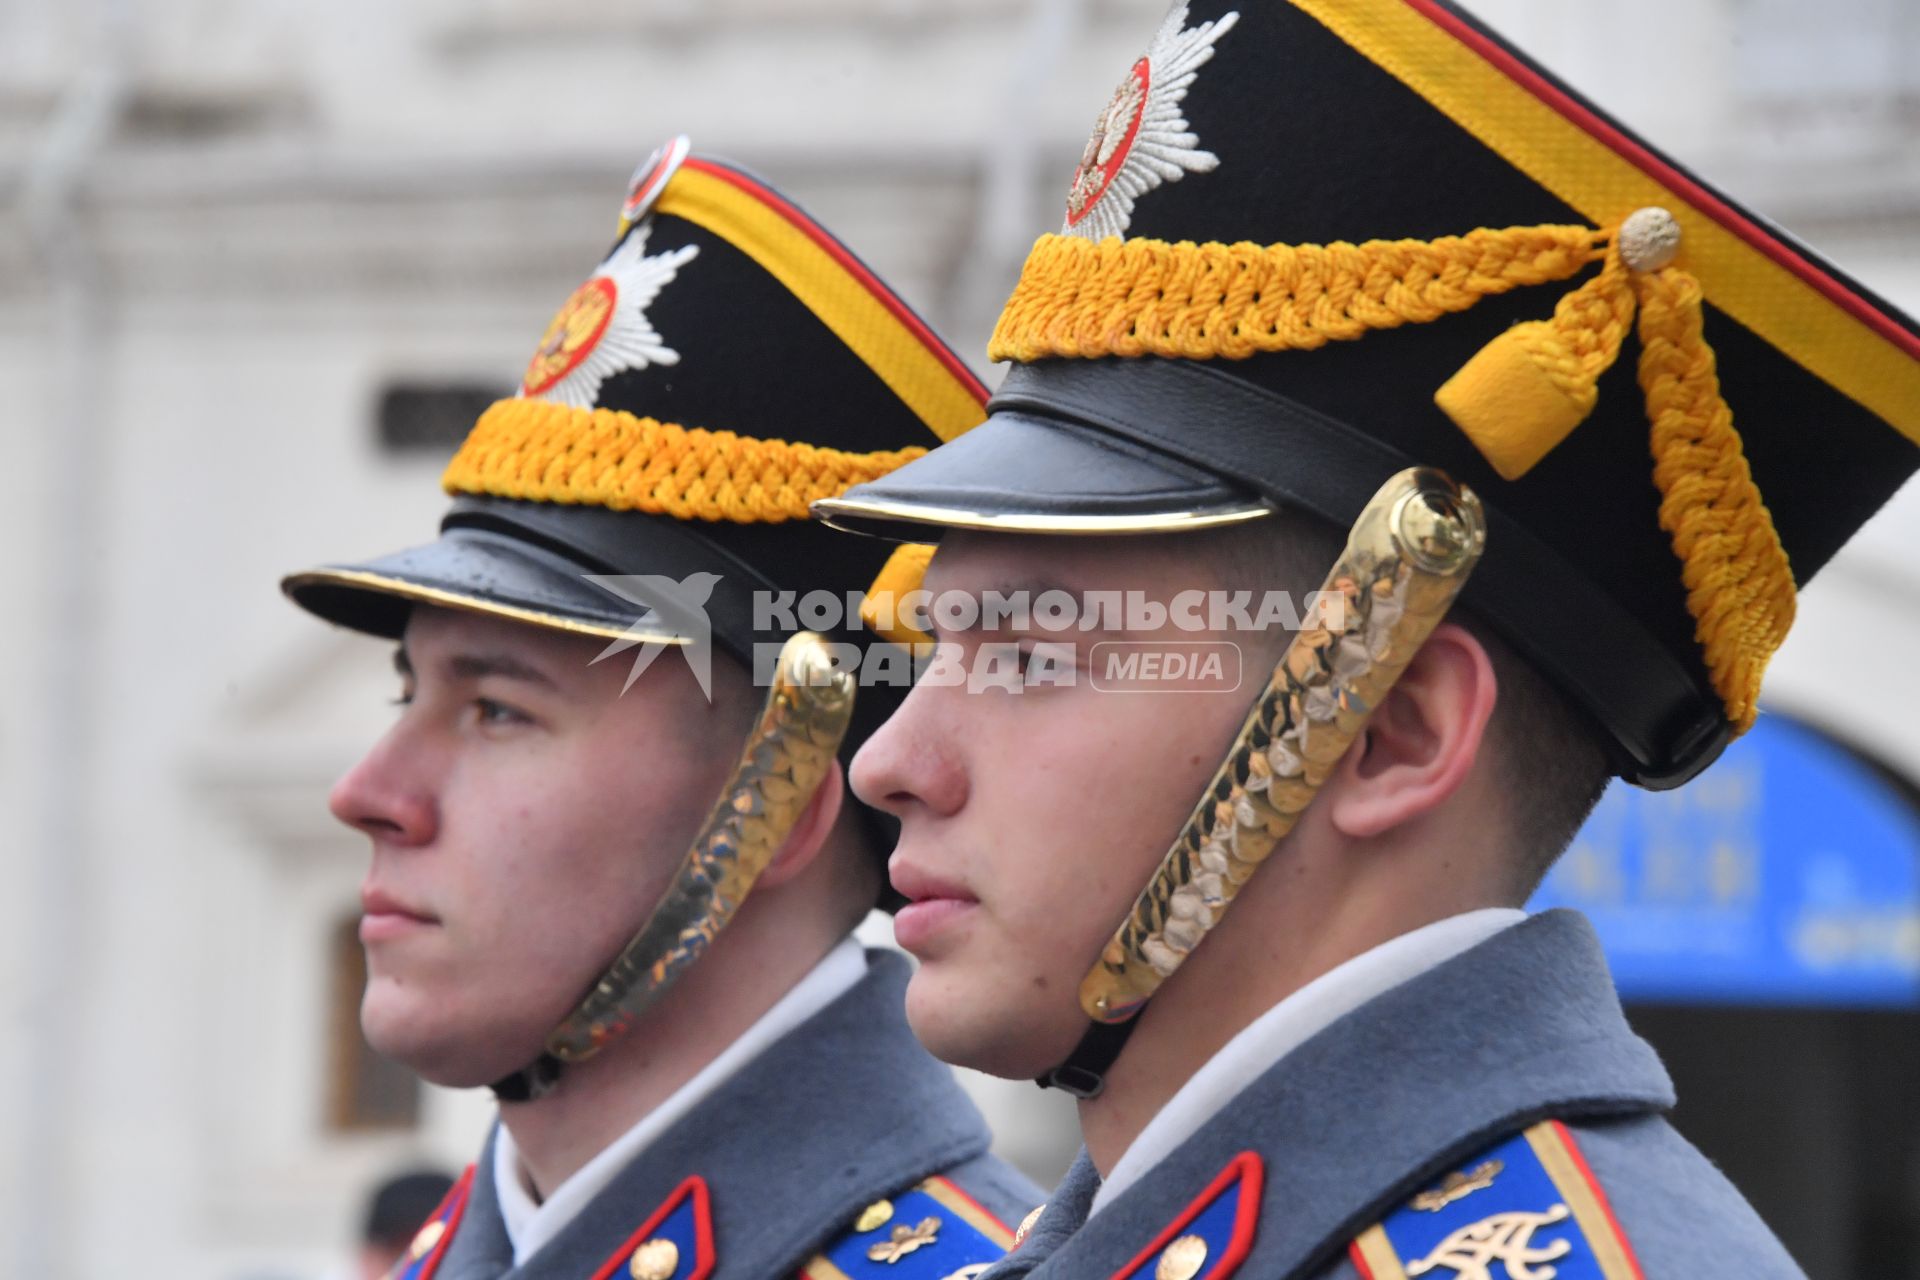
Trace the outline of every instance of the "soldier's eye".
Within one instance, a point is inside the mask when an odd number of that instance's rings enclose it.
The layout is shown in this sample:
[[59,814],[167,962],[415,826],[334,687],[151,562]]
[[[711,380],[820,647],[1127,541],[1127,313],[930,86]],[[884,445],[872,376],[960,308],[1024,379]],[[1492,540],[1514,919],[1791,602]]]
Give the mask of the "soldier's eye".
[[474,704],[479,722],[486,725],[502,725],[530,722],[530,717],[513,707],[489,698],[476,698]]

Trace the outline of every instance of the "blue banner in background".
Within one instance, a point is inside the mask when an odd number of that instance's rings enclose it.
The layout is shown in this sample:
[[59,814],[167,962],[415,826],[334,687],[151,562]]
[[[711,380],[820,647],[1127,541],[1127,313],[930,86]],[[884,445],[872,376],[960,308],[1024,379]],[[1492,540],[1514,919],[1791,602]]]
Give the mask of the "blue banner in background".
[[1786,717],[1769,713],[1698,780],[1679,790],[1654,794],[1616,783],[1528,907],[1579,908],[1595,923],[1624,999],[1656,1002],[1920,1007],[1920,812],[1899,789],[1851,754]]

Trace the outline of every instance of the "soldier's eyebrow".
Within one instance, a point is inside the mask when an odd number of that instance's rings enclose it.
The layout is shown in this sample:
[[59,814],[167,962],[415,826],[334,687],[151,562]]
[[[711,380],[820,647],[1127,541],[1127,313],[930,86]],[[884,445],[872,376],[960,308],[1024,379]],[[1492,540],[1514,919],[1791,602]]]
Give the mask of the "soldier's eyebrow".
[[444,669],[454,678],[471,681],[492,677],[506,678],[536,685],[557,692],[559,687],[556,681],[536,667],[510,654],[485,651],[453,654],[444,662]]
[[[506,653],[481,651],[455,654],[446,659],[441,667],[448,677],[457,680],[476,681],[490,676],[522,681],[558,692],[560,687],[556,681],[533,665]],[[415,665],[403,643],[394,650],[393,661],[395,671],[403,678],[413,678]]]
[[1058,580],[1037,575],[1029,576],[1004,575],[991,581],[961,585],[953,584],[935,572],[929,572],[928,588],[936,599],[946,592],[965,593],[983,599],[990,593],[1006,597],[1022,595],[1030,602],[1049,592],[1061,592],[1078,597],[1078,589]]
[[[1030,615],[1041,596],[1047,593],[1065,590],[1054,583],[1038,578],[1004,577],[990,584],[976,587],[943,586],[932,592],[933,601],[929,603],[930,616],[936,623],[936,630],[944,636],[1010,632],[1022,629],[1011,624],[1017,620],[997,619],[994,627],[988,628],[984,615],[990,596],[1005,600],[1023,599]],[[972,596],[977,606],[972,625],[961,627],[938,625],[938,612],[932,612],[942,596],[948,594]],[[1027,630],[1033,630],[1030,617]]]
[[[929,614],[936,634],[945,640],[967,636],[1087,636],[1120,640],[1145,638],[1155,633],[1135,630],[1128,625],[1125,610],[1130,593],[1116,589],[1097,591],[1074,585],[1065,577],[1009,574],[985,586],[963,588],[947,586],[933,591],[935,603],[944,591],[967,591],[980,603],[973,625],[962,627],[942,625],[937,614]],[[985,625],[988,593],[1024,600],[1027,609],[1026,626],[1017,625],[1019,619],[997,620],[992,628]],[[1074,611],[1063,617],[1048,614],[1043,598],[1062,595],[1071,598]]]

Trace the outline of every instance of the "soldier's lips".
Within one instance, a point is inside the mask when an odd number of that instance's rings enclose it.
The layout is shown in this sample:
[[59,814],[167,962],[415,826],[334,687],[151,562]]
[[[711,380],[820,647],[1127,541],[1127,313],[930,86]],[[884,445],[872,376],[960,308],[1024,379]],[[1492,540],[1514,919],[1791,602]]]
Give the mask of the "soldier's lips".
[[358,932],[362,943],[385,941],[437,926],[439,921],[427,912],[408,905],[384,891],[364,887],[361,896],[363,913]]
[[978,902],[970,898],[929,898],[913,902],[897,911],[894,920],[896,943],[905,950],[918,954],[930,948],[936,936],[948,929],[978,906]]
[[895,889],[909,899],[909,904],[896,912],[894,919],[896,942],[903,948],[918,955],[939,934],[948,929],[979,905],[976,897],[964,885],[937,877],[897,858],[889,866],[889,878]]

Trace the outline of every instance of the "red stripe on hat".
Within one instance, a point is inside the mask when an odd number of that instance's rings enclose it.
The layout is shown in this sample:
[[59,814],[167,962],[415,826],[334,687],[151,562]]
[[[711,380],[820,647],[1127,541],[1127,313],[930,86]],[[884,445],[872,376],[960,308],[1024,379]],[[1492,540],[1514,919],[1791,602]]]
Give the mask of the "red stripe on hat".
[[1552,109],[1710,217],[1755,249],[1796,275],[1828,299],[1908,353],[1920,359],[1920,336],[1905,328],[1756,223],[1543,77],[1503,46],[1433,0],[1403,0],[1408,5],[1481,56]]
[[728,167],[697,158],[689,158],[684,165],[735,185],[787,219],[833,258],[858,281],[925,346],[983,407],[988,397],[987,388],[936,334],[889,288],[833,236],[779,194]]

